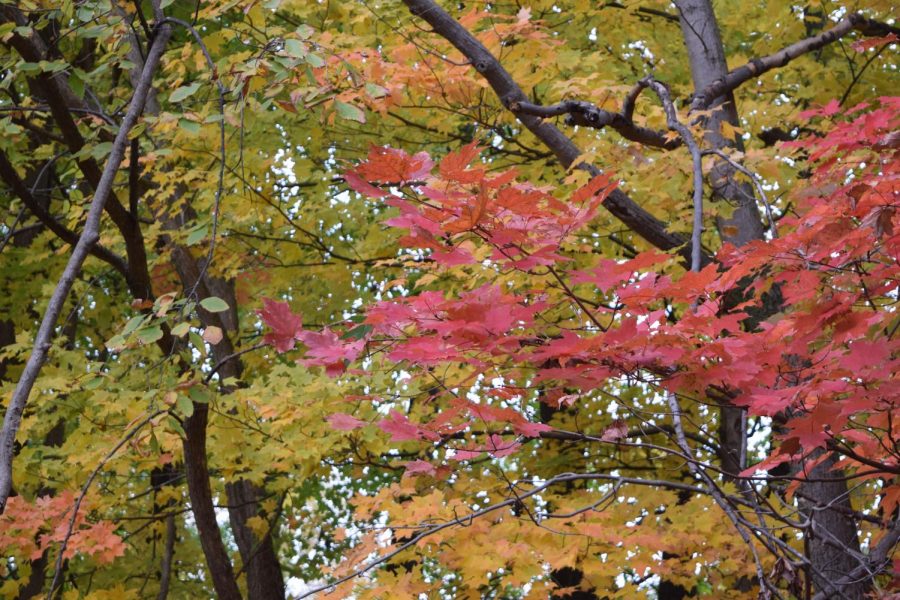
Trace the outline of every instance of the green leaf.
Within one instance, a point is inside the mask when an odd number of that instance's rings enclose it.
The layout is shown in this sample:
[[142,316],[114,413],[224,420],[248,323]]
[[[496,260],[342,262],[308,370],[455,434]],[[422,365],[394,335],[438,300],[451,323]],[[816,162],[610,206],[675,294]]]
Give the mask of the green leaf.
[[190,417],[193,413],[193,404],[192,400],[182,394],[178,394],[176,398],[176,408],[179,414],[186,418]]
[[188,85],[180,87],[176,89],[170,94],[169,99],[172,102],[179,102],[184,100],[193,95],[200,88],[201,84],[200,82],[194,82]]
[[208,389],[204,386],[199,385],[191,386],[188,391],[190,397],[193,402],[201,404],[208,404],[211,399],[211,395]]
[[126,336],[137,329],[148,317],[145,315],[139,315],[130,319],[123,330],[121,335]]
[[360,325],[344,333],[341,337],[341,339],[350,340],[359,340],[364,338],[373,328],[371,325]]
[[115,335],[105,342],[105,346],[110,350],[114,352],[119,352],[126,346],[126,342],[125,338],[121,335]]
[[180,118],[178,122],[179,127],[192,134],[196,134],[200,132],[201,127],[200,123],[184,118]]
[[201,307],[208,311],[213,313],[226,311],[229,309],[229,305],[222,299],[214,296],[210,296],[201,300],[200,303]]
[[73,92],[79,99],[83,99],[85,90],[84,73],[79,69],[73,69],[69,78],[69,84]]
[[84,389],[89,390],[93,390],[98,388],[104,383],[104,378],[99,376],[95,376],[86,382],[83,386]]
[[287,39],[284,44],[284,51],[289,56],[296,59],[301,59],[307,56],[308,51],[305,45],[301,41],[294,39]]
[[188,335],[191,342],[195,349],[199,351],[205,358],[206,355],[206,344],[202,337],[197,332],[191,331]]
[[389,93],[388,89],[376,84],[370,83],[366,83],[365,86],[366,93],[372,98],[375,99],[381,98],[387,96]]
[[90,151],[90,154],[94,159],[99,160],[105,159],[105,158],[110,152],[112,148],[112,142],[102,142],[93,146]]
[[136,334],[138,339],[145,344],[150,344],[157,341],[162,338],[163,334],[161,327],[157,326],[152,326],[141,330]]
[[186,433],[178,419],[171,415],[168,416],[167,422],[170,427],[183,438],[187,438]]
[[362,109],[354,105],[343,102],[339,100],[335,100],[334,104],[338,115],[345,119],[352,120],[362,123],[366,122],[365,114]]
[[190,231],[187,237],[186,242],[189,247],[196,244],[202,240],[207,236],[207,228],[206,224],[199,226]]
[[316,54],[311,53],[306,56],[306,62],[314,68],[320,68],[325,66],[325,61],[321,57]]
[[174,326],[171,331],[172,335],[178,337],[182,337],[190,331],[190,324],[186,322],[181,322]]

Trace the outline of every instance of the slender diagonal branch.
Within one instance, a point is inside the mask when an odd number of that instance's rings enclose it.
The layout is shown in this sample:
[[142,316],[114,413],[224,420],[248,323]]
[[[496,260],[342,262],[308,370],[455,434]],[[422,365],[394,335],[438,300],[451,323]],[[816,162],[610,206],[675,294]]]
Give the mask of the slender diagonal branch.
[[[42,224],[64,241],[73,245],[77,244],[78,234],[63,225],[33,197],[31,191],[18,174],[5,153],[0,152],[0,177],[22,201],[31,213],[37,217]],[[90,254],[109,264],[124,276],[128,277],[128,266],[125,260],[98,243],[90,249]]]
[[73,533],[79,509],[91,485],[96,477],[113,456],[147,424],[165,411],[161,410],[156,410],[142,419],[123,436],[120,440],[104,457],[91,473],[85,482],[72,508],[72,512],[69,518],[66,532],[63,538],[57,555],[52,582],[46,596],[46,600],[51,600],[60,582],[59,580],[62,573],[62,564],[68,543]]
[[748,177],[752,182],[757,191],[764,206],[771,233],[774,238],[778,238],[777,224],[773,215],[770,203],[764,189],[761,184],[759,176],[748,169],[736,161],[720,150],[711,149],[703,151],[704,155],[711,154],[716,155],[734,168]]
[[697,94],[692,103],[692,110],[702,110],[711,106],[716,99],[734,90],[747,81],[776,68],[782,67],[798,57],[821,48],[838,40],[855,30],[866,36],[885,36],[891,33],[900,34],[899,28],[867,18],[859,14],[853,14],[840,21],[837,25],[817,35],[792,44],[773,54],[754,59],[742,66],[732,70],[723,78],[713,82]]
[[6,411],[0,437],[0,515],[4,511],[12,485],[12,464],[16,437],[28,398],[50,349],[56,323],[69,293],[87,256],[99,239],[100,223],[105,204],[110,196],[117,171],[124,157],[129,133],[136,123],[142,111],[153,77],[171,33],[171,27],[164,23],[158,30],[127,112],[117,133],[109,157],[94,195],[82,233],[47,306],[30,355]]

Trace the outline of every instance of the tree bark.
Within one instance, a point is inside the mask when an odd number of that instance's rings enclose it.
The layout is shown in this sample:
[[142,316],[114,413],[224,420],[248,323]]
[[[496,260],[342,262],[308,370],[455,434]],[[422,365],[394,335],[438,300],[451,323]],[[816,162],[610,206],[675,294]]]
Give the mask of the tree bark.
[[[807,555],[812,567],[810,571],[813,585],[819,591],[828,583],[845,576],[859,566],[859,545],[856,524],[843,509],[850,508],[846,484],[840,471],[832,471],[835,460],[832,456],[813,470],[809,477],[832,479],[825,482],[809,482],[801,485],[801,494],[833,508],[812,510],[810,503],[801,503],[801,508],[813,525],[807,532]],[[729,74],[716,17],[709,0],[676,0],[684,41],[688,53],[696,95],[713,88]],[[720,160],[711,171],[713,194],[737,207],[731,218],[716,220],[721,239],[739,246],[764,237],[764,231],[753,191],[749,184],[739,184],[734,179],[734,168]],[[746,439],[743,411],[734,406],[726,405],[721,408],[719,428],[720,457],[723,469],[728,473],[737,474],[744,468],[743,457]],[[714,111],[705,120],[705,138],[708,145],[717,150],[736,146],[742,150],[740,140],[728,140],[721,133],[722,121],[736,126],[740,123],[731,87],[722,96],[705,98],[703,103]],[[841,593],[853,600],[861,598],[865,587],[859,584],[842,586]]]
[[236,582],[231,562],[221,538],[214,508],[206,452],[206,439],[209,405],[194,402],[193,413],[183,424],[186,435],[183,445],[186,478],[194,517],[197,527],[201,545],[217,596],[222,600],[240,600],[242,597]]

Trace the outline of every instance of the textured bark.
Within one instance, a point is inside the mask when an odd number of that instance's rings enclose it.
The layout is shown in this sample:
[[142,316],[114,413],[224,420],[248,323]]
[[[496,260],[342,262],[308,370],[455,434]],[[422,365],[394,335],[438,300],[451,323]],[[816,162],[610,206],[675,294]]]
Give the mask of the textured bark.
[[[812,583],[820,591],[827,583],[841,578],[859,566],[859,546],[856,523],[840,510],[849,508],[846,483],[840,479],[842,472],[830,470],[834,463],[832,457],[813,470],[812,478],[829,478],[835,481],[805,483],[801,485],[801,493],[822,505],[832,505],[832,509],[813,511],[808,505],[802,508],[814,525],[807,533],[807,556],[811,563]],[[722,121],[738,126],[739,121],[732,91],[736,86],[716,87],[719,82],[726,81],[729,75],[718,25],[709,0],[677,0],[684,40],[689,56],[695,92],[713,112],[706,120],[706,143],[718,150],[735,144],[721,136],[720,128]],[[731,219],[719,219],[717,223],[721,238],[736,245],[763,238],[764,232],[753,191],[749,185],[734,182],[734,168],[720,160],[710,174],[714,194],[737,207]],[[742,410],[726,404],[721,408],[719,427],[720,458],[725,472],[735,474],[742,471],[746,434]],[[839,591],[852,600],[861,598],[865,586],[850,584]],[[717,90],[723,95],[711,96],[708,90]]]
[[[846,483],[842,478],[843,472],[832,470],[839,457],[833,454],[809,472],[809,478],[823,480],[803,483],[800,488],[800,508],[810,521],[810,527],[807,531],[807,556],[811,563],[810,576],[814,589],[821,591],[852,572],[861,564],[857,557],[860,553],[856,521],[851,517],[852,509]],[[837,590],[845,597],[851,599],[863,598],[867,587],[862,582],[842,584]],[[814,505],[827,505],[829,508],[819,508]],[[816,499],[814,504],[803,498]]]
[[183,423],[186,436],[183,444],[185,471],[192,509],[201,545],[216,594],[220,600],[241,600],[241,594],[236,583],[231,562],[221,538],[214,508],[206,452],[207,423],[209,406],[205,404],[195,403],[193,414]]
[[267,533],[263,538],[259,539],[246,524],[249,519],[260,515],[258,501],[262,491],[248,480],[240,480],[226,485],[229,502],[229,515],[247,576],[247,587],[248,597],[253,600],[284,600],[285,590],[279,563],[273,547],[271,536]]

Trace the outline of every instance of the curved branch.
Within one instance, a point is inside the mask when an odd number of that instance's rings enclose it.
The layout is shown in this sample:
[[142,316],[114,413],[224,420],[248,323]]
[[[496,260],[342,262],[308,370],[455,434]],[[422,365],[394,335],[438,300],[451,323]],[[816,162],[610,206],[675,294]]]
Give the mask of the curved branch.
[[703,187],[702,158],[699,146],[688,128],[678,120],[677,113],[668,88],[662,83],[651,78],[646,78],[647,85],[655,92],[663,105],[669,129],[678,133],[691,152],[693,167],[693,216],[691,266],[691,271],[699,271],[702,265],[701,248],[701,240],[703,225]]
[[123,436],[120,440],[104,457],[91,473],[85,482],[73,506],[71,515],[68,522],[66,532],[62,540],[55,564],[52,582],[46,596],[47,600],[51,600],[60,582],[60,578],[65,551],[73,532],[79,509],[92,483],[98,474],[114,455],[142,428],[156,417],[165,412],[164,410],[156,410],[143,419]]
[[299,600],[329,589],[362,575],[392,558],[407,549],[414,546],[423,539],[446,529],[456,526],[466,526],[476,519],[506,507],[518,505],[523,500],[536,495],[557,484],[583,480],[608,481],[620,486],[626,484],[665,488],[705,495],[709,495],[710,491],[704,488],[683,483],[661,480],[652,480],[593,473],[562,473],[527,491],[515,494],[510,498],[461,517],[426,527],[397,547],[373,560],[368,564],[330,583],[311,588],[296,598]]
[[573,100],[567,100],[554,105],[545,106],[524,102],[511,102],[508,108],[517,115],[526,114],[544,118],[562,115],[567,115],[566,121],[567,125],[578,125],[598,129],[608,126],[614,129],[624,138],[645,145],[670,150],[677,148],[682,144],[681,140],[668,138],[664,133],[637,125],[623,113],[612,112],[601,109],[588,102]]

